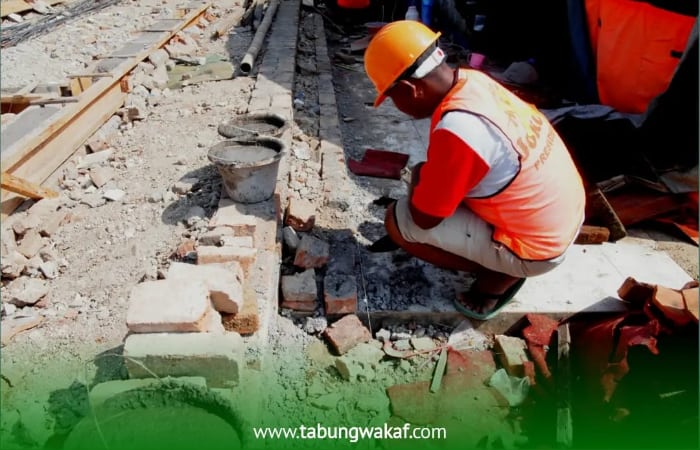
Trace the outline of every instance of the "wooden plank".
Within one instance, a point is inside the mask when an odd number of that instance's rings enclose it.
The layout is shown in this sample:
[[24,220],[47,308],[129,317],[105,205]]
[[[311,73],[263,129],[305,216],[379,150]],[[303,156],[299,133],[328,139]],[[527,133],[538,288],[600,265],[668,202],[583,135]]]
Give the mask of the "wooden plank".
[[[85,108],[71,121],[62,128],[60,132],[37,147],[30,158],[25,159],[23,164],[14,167],[12,174],[16,176],[38,184],[42,183],[74,153],[76,149],[106,122],[123,104],[126,98],[126,94],[122,92],[120,84],[117,83],[111,86],[92,102],[89,108]],[[7,216],[24,200],[20,196],[3,190],[0,211]]]
[[433,376],[430,387],[430,392],[434,393],[438,392],[441,386],[442,379],[445,371],[447,360],[448,352],[447,348],[442,348]]
[[[183,19],[179,27],[170,34],[165,36],[152,47],[143,51],[136,57],[125,61],[112,71],[114,78],[104,78],[95,83],[79,96],[80,102],[66,107],[62,114],[47,127],[34,130],[13,145],[7,156],[2,158],[2,169],[13,174],[24,163],[45,146],[47,141],[54,140],[60,140],[60,135],[65,133],[65,128],[73,121],[93,114],[85,114],[86,110],[92,109],[93,104],[108,92],[114,93],[114,86],[121,95],[120,84],[121,78],[128,74],[137,64],[147,58],[152,51],[166,44],[169,39],[179,30],[186,27],[197,19],[209,7],[209,3],[203,3],[199,8],[192,11]],[[45,181],[34,176],[30,181],[39,182]],[[64,154],[55,160],[61,159],[60,164],[66,159]],[[54,166],[46,176],[50,175],[58,166]],[[103,121],[110,117],[106,116]]]
[[32,199],[54,198],[58,197],[58,193],[50,189],[44,188],[8,173],[3,172],[0,176],[0,186],[5,189]]
[[[1,17],[5,17],[10,14],[32,10],[34,7],[34,5],[24,0],[5,0],[0,3],[0,11]],[[67,0],[43,0],[44,3],[50,6],[60,3],[63,3]]]

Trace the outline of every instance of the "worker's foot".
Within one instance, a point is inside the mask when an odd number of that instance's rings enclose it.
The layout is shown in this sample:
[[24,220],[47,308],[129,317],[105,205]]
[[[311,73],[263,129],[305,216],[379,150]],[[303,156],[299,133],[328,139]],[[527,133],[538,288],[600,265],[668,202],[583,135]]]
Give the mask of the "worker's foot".
[[512,300],[514,296],[519,290],[524,283],[525,278],[517,279],[502,292],[494,293],[481,292],[478,288],[473,288],[470,291],[459,294],[455,303],[455,307],[461,312],[469,317],[481,320],[485,320],[492,317]]

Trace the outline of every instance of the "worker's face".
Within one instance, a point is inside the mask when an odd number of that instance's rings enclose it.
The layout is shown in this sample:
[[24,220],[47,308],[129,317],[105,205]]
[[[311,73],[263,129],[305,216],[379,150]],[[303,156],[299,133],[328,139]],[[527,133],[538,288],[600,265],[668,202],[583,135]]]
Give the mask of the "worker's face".
[[387,96],[390,97],[397,108],[404,113],[418,119],[429,117],[433,111],[435,102],[433,97],[432,92],[423,80],[415,79],[407,79],[399,81],[386,92]]

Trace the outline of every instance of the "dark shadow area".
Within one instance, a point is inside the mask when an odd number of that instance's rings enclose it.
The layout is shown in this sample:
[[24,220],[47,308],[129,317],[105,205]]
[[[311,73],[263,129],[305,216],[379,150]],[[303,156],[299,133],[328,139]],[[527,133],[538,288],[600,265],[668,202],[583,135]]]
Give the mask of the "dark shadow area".
[[180,189],[181,194],[175,195],[176,199],[168,204],[161,216],[163,223],[174,225],[191,220],[198,216],[203,219],[210,218],[218,207],[222,183],[221,177],[213,163],[187,173],[174,183],[173,189]]

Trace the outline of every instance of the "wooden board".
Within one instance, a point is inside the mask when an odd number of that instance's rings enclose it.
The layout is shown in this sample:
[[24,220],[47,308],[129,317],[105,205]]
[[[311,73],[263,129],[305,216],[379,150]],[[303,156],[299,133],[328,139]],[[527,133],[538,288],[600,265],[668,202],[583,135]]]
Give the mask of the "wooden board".
[[[209,7],[210,3],[199,3],[197,8],[190,11],[170,33],[162,33],[162,38],[154,42],[152,46],[142,51],[132,59],[124,60],[110,71],[113,77],[103,78],[93,84],[80,94],[78,103],[67,105],[44,126],[32,129],[3,151],[1,163],[2,170],[32,183],[41,184],[67,160],[84,141],[88,138],[122,106],[126,97],[122,81],[137,64],[147,58],[150,53],[166,44],[170,38],[180,30],[194,23]],[[0,210],[3,216],[9,215],[24,199],[3,189]]]
[[[31,10],[34,8],[34,5],[23,0],[8,0],[0,2],[0,12],[2,17],[5,17],[11,14]],[[65,3],[67,0],[42,0],[45,4],[50,6],[61,3]]]

